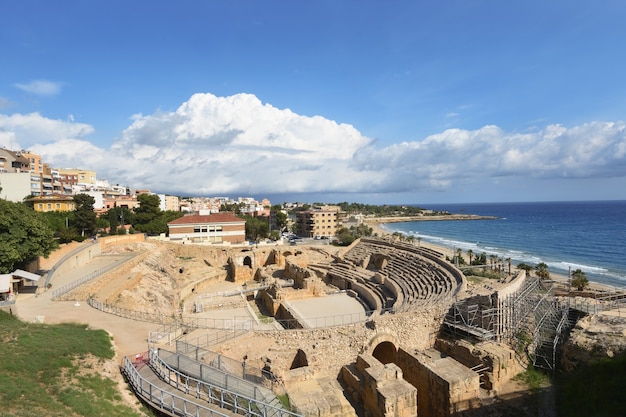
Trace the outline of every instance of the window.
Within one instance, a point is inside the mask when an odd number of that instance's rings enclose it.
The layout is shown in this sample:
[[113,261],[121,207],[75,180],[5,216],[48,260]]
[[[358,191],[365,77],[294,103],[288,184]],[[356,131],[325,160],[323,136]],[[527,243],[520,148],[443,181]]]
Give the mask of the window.
[[56,203],[56,209],[59,210],[60,210],[61,206],[61,204],[60,203]]

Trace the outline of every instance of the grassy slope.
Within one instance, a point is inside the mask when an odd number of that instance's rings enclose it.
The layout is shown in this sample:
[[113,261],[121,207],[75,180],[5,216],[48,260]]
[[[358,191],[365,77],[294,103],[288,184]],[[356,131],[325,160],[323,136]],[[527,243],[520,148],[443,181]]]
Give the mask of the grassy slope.
[[112,359],[114,355],[110,338],[106,332],[101,330],[90,330],[84,325],[73,324],[47,325],[21,322],[13,316],[0,311],[0,416],[114,416],[139,416],[136,411],[124,404],[115,381],[100,376],[97,365],[107,359]]
[[557,400],[557,415],[564,417],[609,417],[626,415],[626,354],[622,354],[614,358],[607,359],[577,370],[571,374],[559,377],[556,384]]

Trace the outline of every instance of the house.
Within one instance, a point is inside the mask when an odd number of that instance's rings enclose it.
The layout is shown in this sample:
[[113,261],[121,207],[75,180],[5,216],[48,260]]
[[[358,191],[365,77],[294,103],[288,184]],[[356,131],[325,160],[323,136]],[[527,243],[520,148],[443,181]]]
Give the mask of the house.
[[172,241],[179,240],[190,241],[196,243],[206,242],[211,243],[224,243],[239,244],[245,242],[245,220],[242,219],[229,212],[218,213],[205,215],[197,214],[187,215],[168,223],[169,236]]
[[74,198],[72,195],[56,194],[51,195],[46,195],[36,196],[25,201],[33,203],[33,209],[37,212],[50,212],[55,211],[64,212],[75,211],[75,205]]

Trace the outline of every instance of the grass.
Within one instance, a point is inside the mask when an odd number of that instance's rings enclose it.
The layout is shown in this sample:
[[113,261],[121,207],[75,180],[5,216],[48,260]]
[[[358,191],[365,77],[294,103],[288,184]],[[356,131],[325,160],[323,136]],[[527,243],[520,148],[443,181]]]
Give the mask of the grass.
[[626,384],[626,352],[612,359],[606,359],[577,370],[570,374],[559,376],[556,380],[556,394],[558,406],[558,417],[587,417],[591,416],[595,417],[614,416],[624,415],[626,408],[626,398],[624,394],[624,388]]
[[89,330],[86,325],[72,324],[51,325],[21,322],[13,316],[0,311],[0,416],[26,417],[31,416],[99,416],[128,417],[141,415],[124,403],[115,381],[101,376],[98,370],[98,365],[115,356],[109,335],[104,330]]
[[529,367],[526,371],[516,376],[515,379],[526,384],[531,391],[535,392],[539,390],[543,389],[551,385],[550,377],[545,373],[533,367]]

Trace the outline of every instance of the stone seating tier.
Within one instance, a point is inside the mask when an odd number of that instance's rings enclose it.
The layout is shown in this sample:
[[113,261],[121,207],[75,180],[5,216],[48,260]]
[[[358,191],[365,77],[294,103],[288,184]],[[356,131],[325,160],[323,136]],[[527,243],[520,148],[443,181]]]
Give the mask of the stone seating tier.
[[[439,252],[405,243],[363,238],[361,241],[344,254],[344,260],[356,266],[368,267],[362,263],[376,254],[383,255],[388,259],[388,263],[379,272],[397,287],[402,295],[402,300],[397,299],[393,306],[395,311],[409,311],[415,306],[436,302],[449,297],[458,291],[463,282],[463,276],[443,259],[443,255]],[[343,265],[342,270],[350,267]]]

